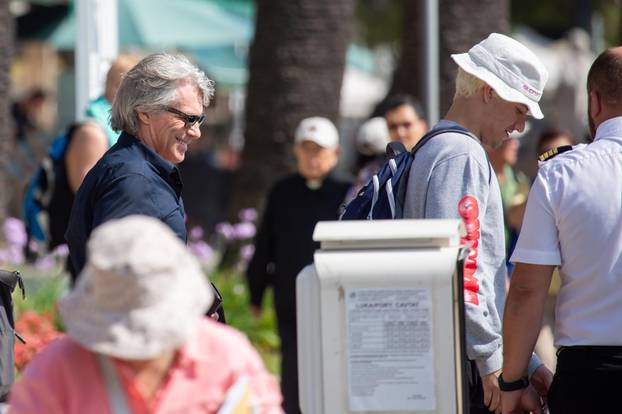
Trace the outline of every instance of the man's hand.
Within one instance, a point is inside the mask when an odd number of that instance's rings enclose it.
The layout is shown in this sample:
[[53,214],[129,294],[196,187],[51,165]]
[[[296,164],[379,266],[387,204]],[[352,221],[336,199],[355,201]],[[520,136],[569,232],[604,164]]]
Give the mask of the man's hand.
[[502,414],[521,414],[526,413],[539,414],[543,414],[543,411],[540,398],[534,388],[530,385],[525,389],[501,393],[502,405]]
[[481,376],[484,394],[484,404],[488,407],[490,411],[493,411],[497,414],[501,414],[501,392],[498,385],[498,377],[502,371],[500,370]]
[[532,374],[530,379],[530,383],[543,400],[546,401],[546,397],[549,389],[553,380],[553,374],[543,363]]

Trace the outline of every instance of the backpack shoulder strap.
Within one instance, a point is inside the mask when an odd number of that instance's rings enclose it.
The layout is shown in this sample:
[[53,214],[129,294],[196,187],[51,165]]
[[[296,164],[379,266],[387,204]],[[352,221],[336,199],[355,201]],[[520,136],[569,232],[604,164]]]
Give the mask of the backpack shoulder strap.
[[431,139],[438,135],[446,133],[457,133],[468,136],[473,139],[479,142],[479,139],[469,131],[467,129],[457,126],[453,127],[441,128],[434,129],[425,134],[416,144],[411,151],[413,155],[424,145]]
[[407,167],[407,171],[404,172],[405,176],[397,183],[397,187],[393,191],[395,202],[395,209],[396,213],[394,218],[403,218],[403,208],[405,201],[406,190],[408,184],[409,172],[416,153],[420,148],[433,138],[444,133],[457,133],[465,135],[479,142],[478,138],[466,129],[458,126],[445,128],[437,128],[430,131],[423,136],[417,143],[410,152],[411,156]]

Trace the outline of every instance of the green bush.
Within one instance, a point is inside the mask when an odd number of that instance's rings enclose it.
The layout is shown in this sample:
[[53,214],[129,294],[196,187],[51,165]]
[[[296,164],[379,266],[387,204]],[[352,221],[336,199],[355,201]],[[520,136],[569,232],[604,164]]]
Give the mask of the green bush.
[[[241,273],[233,269],[216,271],[210,278],[222,294],[228,324],[238,329],[247,335],[253,345],[261,355],[269,371],[275,374],[279,374],[279,340],[272,303],[272,296],[268,295],[264,303],[264,309],[260,318],[256,318],[250,313],[248,289]],[[40,314],[50,312],[54,314],[56,301],[68,288],[69,276],[57,269],[45,273],[31,266],[21,266],[17,269],[23,276],[27,298],[22,300],[21,293],[16,291],[14,295],[16,315],[31,309]],[[56,323],[58,328],[63,329],[58,319]]]

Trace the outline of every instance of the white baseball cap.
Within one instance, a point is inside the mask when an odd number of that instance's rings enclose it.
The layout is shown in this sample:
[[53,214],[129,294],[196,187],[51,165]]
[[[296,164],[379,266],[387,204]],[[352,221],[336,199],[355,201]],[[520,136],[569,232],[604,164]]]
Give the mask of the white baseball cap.
[[296,130],[295,135],[295,143],[298,144],[304,141],[311,141],[325,148],[333,149],[339,146],[339,137],[337,129],[333,123],[329,119],[321,117],[310,117],[301,121]]
[[466,53],[450,55],[463,70],[487,83],[505,101],[525,104],[528,108],[531,115],[538,119],[542,119],[543,115],[538,103],[542,95],[549,74],[543,64],[532,51],[517,41],[507,36],[493,32],[485,39],[474,46]]
[[365,155],[377,155],[385,153],[387,144],[390,142],[388,127],[386,121],[383,117],[374,117],[363,123],[359,129],[356,142],[359,152]]

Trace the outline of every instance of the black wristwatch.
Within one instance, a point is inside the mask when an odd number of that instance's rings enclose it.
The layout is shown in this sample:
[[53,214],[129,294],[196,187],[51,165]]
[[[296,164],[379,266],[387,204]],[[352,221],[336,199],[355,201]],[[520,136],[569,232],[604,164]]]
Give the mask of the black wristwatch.
[[501,391],[514,391],[526,388],[529,384],[529,380],[526,376],[519,379],[515,381],[509,382],[504,381],[501,373],[498,378],[498,384]]

